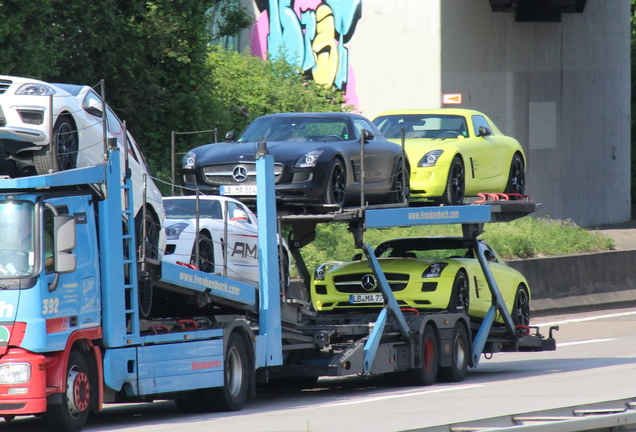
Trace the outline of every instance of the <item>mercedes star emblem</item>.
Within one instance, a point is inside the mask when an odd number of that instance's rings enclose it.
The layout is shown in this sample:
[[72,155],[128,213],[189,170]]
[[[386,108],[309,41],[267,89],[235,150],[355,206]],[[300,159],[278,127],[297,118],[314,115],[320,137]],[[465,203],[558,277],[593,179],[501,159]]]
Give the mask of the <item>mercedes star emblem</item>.
[[242,165],[238,165],[233,169],[232,174],[233,177],[236,182],[242,182],[246,180],[248,175],[247,172],[247,168]]
[[374,276],[370,274],[368,274],[362,277],[361,284],[362,288],[368,291],[372,291],[376,286],[376,281]]

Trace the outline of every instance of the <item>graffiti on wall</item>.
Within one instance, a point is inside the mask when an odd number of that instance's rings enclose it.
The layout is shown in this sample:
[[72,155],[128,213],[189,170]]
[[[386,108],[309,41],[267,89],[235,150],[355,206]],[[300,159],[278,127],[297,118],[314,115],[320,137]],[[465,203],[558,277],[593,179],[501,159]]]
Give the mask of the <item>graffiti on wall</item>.
[[264,57],[269,56],[275,58],[283,54],[289,62],[297,64],[311,78],[316,82],[343,90],[348,104],[358,106],[355,90],[355,76],[349,64],[349,52],[346,45],[355,32],[356,26],[361,17],[361,0],[254,0],[260,13],[253,31],[251,45],[252,54]]

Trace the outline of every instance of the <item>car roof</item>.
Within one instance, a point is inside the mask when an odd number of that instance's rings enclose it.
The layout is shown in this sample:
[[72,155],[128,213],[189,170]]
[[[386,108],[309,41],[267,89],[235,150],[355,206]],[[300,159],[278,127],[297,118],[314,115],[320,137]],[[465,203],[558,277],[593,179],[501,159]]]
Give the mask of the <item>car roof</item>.
[[359,114],[342,112],[303,112],[301,113],[297,112],[291,113],[282,113],[270,114],[264,115],[258,118],[271,118],[304,117],[313,117],[336,118],[366,118]]
[[402,115],[425,114],[450,115],[458,115],[462,116],[469,117],[473,115],[479,115],[484,116],[485,114],[476,110],[459,108],[442,108],[440,109],[403,109],[386,111],[379,114],[374,118],[383,117],[381,116]]

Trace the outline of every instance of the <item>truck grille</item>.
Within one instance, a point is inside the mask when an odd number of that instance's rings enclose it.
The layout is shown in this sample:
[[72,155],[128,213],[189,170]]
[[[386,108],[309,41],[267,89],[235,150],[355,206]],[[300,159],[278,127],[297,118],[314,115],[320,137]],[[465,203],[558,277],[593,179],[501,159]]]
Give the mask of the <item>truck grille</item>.
[[0,94],[1,94],[5,93],[12,83],[12,81],[10,80],[0,80]]
[[[369,273],[358,273],[338,276],[334,277],[334,283],[337,291],[342,293],[351,294],[356,294],[380,292],[380,288],[376,285],[372,290],[364,289],[362,281],[365,276],[369,275]],[[409,278],[409,274],[389,273],[385,273],[386,278],[392,291],[394,292],[404,290],[408,284]]]
[[[245,185],[256,184],[256,163],[234,163],[232,164],[221,164],[204,166],[202,169],[203,176],[208,184],[215,185],[229,185],[240,184]],[[275,164],[274,167],[275,180],[277,183],[283,170],[283,164]],[[238,181],[237,179],[240,172],[244,175],[244,180]]]

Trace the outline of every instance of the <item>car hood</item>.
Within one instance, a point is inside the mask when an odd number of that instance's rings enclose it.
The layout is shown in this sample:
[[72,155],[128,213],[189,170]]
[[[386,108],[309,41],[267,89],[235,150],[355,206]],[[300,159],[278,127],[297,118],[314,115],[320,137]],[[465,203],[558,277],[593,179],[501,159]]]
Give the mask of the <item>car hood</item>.
[[[403,272],[412,268],[413,270],[422,272],[431,264],[442,261],[449,261],[445,259],[431,259],[409,258],[378,258],[378,262],[385,273],[399,270]],[[332,266],[327,272],[333,275],[359,273],[373,273],[366,259],[359,261],[340,263],[326,263]]]
[[[242,142],[240,143],[220,143],[210,145],[203,149],[200,157],[206,161],[213,161],[216,163],[239,161],[255,161],[254,155],[257,151],[258,147],[258,143],[254,142]],[[269,153],[273,154],[276,161],[292,158],[299,158],[304,154],[310,151],[334,144],[334,142],[274,142],[267,142],[267,149]]]

